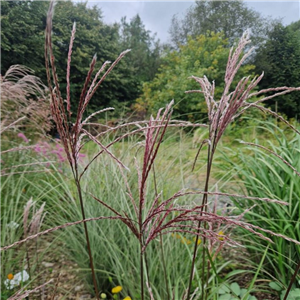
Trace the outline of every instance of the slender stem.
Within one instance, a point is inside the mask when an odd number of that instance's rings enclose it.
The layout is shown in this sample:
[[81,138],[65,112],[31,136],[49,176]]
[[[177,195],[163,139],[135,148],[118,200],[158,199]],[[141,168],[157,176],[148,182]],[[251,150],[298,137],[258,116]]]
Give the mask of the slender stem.
[[35,243],[36,249],[35,248],[36,256],[36,261],[37,269],[37,273],[39,273],[39,261],[38,246],[38,238],[36,238],[36,245]]
[[152,287],[150,286],[149,273],[149,265],[148,263],[146,249],[144,252],[145,265],[146,271],[146,280],[148,283],[149,287]]
[[142,250],[143,246],[141,240],[140,243],[140,272],[141,288],[141,300],[144,300],[144,280],[143,263],[143,255]]
[[[165,283],[166,287],[167,299],[170,300],[170,295],[169,291],[168,286],[167,272],[165,259],[163,247],[163,238],[161,233],[161,231],[159,235],[160,239],[160,247],[163,267]],[[158,194],[157,185],[155,170],[155,166],[153,162],[153,176],[154,182],[155,194],[156,198]],[[158,204],[159,206],[159,203]]]
[[140,196],[139,211],[139,231],[140,231],[139,235],[140,249],[140,278],[141,284],[140,282],[141,288],[141,300],[144,300],[144,283],[143,258],[143,237],[142,218],[142,205],[144,197],[144,182],[141,186]]
[[[146,274],[146,282],[148,282],[148,287],[151,288],[150,282],[149,269],[148,261],[147,256],[146,250],[144,250],[143,255],[143,257],[145,261]],[[145,243],[145,240],[143,235],[142,237],[142,241],[143,241],[142,245],[146,244]]]
[[[201,292],[202,296],[202,299],[205,299],[205,294],[206,294],[204,290],[205,282],[204,277],[205,279],[205,274],[206,256],[206,252],[204,248],[205,246],[206,248],[206,238],[204,238],[203,241],[203,250],[202,269],[202,278],[201,282],[202,286]],[[207,174],[207,178],[205,186],[205,192],[208,192],[208,187],[209,179],[210,175],[211,165],[212,164],[208,163]],[[207,193],[205,199],[203,196],[203,201],[202,205],[206,205],[207,203],[207,198],[208,196]],[[199,221],[199,227],[198,232],[200,231],[201,221]],[[206,222],[204,225],[204,228],[206,228],[207,224]],[[207,211],[207,206],[205,206],[204,210]],[[210,158],[210,154],[208,154],[208,159]],[[201,213],[202,215],[203,208],[201,209]]]
[[203,241],[203,248],[202,265],[202,270],[201,287],[201,295],[202,299],[205,299],[205,294],[206,294],[204,289],[205,287],[205,274],[206,258],[206,248],[205,250],[206,244],[206,238],[204,238]]
[[[194,245],[194,250],[193,254],[192,263],[189,281],[189,284],[187,293],[187,297],[190,295],[192,283],[194,272],[195,263],[197,254],[198,246],[199,236],[201,225],[201,221],[199,221],[198,224],[198,228],[196,237]],[[205,186],[204,191],[208,192],[209,181],[211,170],[213,158],[214,151],[214,147],[212,147],[209,143],[208,147],[207,166],[207,170]],[[202,290],[201,292],[202,296],[202,300],[204,296],[204,283],[205,261],[205,251],[203,251],[203,255],[202,274]],[[202,200],[202,202],[201,215],[206,204],[208,195],[204,193]],[[205,245],[206,239],[204,239],[203,244],[203,248]],[[205,207],[205,212],[207,209],[207,207]]]
[[298,271],[299,273],[300,267],[300,261],[299,261],[294,273],[289,284],[288,288],[284,297],[283,300],[286,300],[289,294],[293,284],[296,278]]
[[167,299],[170,300],[170,295],[168,287],[167,271],[166,266],[164,253],[163,246],[163,240],[161,232],[160,234],[160,242],[161,254],[163,266],[165,282],[166,287]]
[[[86,222],[83,223],[84,227],[87,245],[88,255],[89,253],[90,266],[92,274],[93,283],[96,295],[97,300],[100,300],[99,295],[96,278],[94,269],[93,258],[92,256],[90,244],[88,231]],[[85,213],[83,203],[82,192],[80,182],[78,179],[77,173],[75,179],[79,198],[80,202],[81,209],[82,215],[83,220],[85,220]]]

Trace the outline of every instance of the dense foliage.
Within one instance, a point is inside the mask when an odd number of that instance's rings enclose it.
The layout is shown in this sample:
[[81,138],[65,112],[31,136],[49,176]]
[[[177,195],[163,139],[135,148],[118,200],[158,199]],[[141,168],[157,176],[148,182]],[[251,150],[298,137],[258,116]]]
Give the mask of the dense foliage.
[[[148,71],[148,65],[152,65],[150,74],[154,74],[157,66],[158,50],[158,41],[155,42],[156,48],[150,49],[154,40],[145,29],[141,19],[137,16],[129,24],[123,19],[122,26],[123,30],[119,32],[120,25],[116,24],[110,26],[103,23],[101,13],[101,9],[97,6],[90,7],[85,3],[74,3],[70,1],[59,1],[56,5],[56,12],[54,18],[53,36],[54,52],[57,58],[56,63],[57,70],[63,91],[65,86],[64,81],[66,75],[67,55],[73,22],[76,22],[76,35],[72,57],[71,74],[72,87],[71,92],[71,101],[76,105],[93,55],[97,53],[99,68],[104,61],[113,61],[122,50],[132,47],[133,54],[120,63],[113,74],[104,82],[102,88],[96,95],[90,107],[91,111],[110,105],[116,106],[119,102],[132,102],[139,94],[141,82],[151,78],[147,77]],[[46,82],[46,74],[44,64],[44,36],[46,12],[49,5],[49,1],[2,1],[1,5],[2,11],[1,52],[2,56],[1,65],[2,74],[13,64],[23,64],[34,70],[36,75]],[[132,64],[130,58],[135,57],[138,52],[138,59]],[[141,59],[145,52],[145,57]],[[142,65],[137,65],[142,61]]]
[[[73,21],[77,24],[71,67],[71,103],[76,107],[89,65],[94,55],[98,56],[98,68],[105,61],[112,61],[125,49],[133,49],[120,63],[115,70],[103,83],[102,87],[97,92],[89,107],[89,113],[108,106],[114,106],[119,113],[121,107],[128,111],[137,98],[136,108],[143,113],[151,112],[174,98],[177,105],[175,109],[178,114],[191,114],[183,118],[191,120],[202,118],[204,112],[203,101],[197,101],[199,95],[184,95],[185,91],[196,87],[195,83],[188,79],[191,75],[200,76],[204,75],[216,81],[216,85],[222,84],[224,66],[229,48],[245,29],[250,28],[253,45],[259,46],[251,63],[256,66],[255,73],[260,74],[263,70],[265,75],[258,88],[267,88],[275,86],[299,86],[300,82],[299,72],[300,56],[300,33],[299,21],[285,27],[279,21],[264,18],[241,1],[197,1],[190,8],[182,20],[174,15],[170,31],[172,46],[176,48],[175,52],[165,51],[171,47],[164,45],[145,27],[140,16],[136,15],[130,21],[123,17],[118,24],[108,25],[103,22],[101,9],[99,5],[91,7],[88,3],[81,3],[69,1],[57,1],[53,30],[54,53],[57,58],[56,65],[62,91],[65,92],[65,83],[68,47]],[[27,1],[1,1],[1,73],[5,74],[11,65],[21,64],[34,70],[36,76],[46,83],[46,74],[44,64],[44,36],[46,12],[50,1]],[[267,102],[272,109],[291,117],[299,118],[300,111],[299,98],[295,93]],[[246,74],[253,66],[245,66],[240,75]]]
[[201,34],[206,34],[207,31],[222,32],[224,33],[225,37],[229,39],[229,44],[232,45],[235,40],[239,38],[245,30],[251,30],[252,40],[255,45],[259,45],[266,38],[266,34],[274,21],[263,17],[257,12],[247,7],[246,3],[241,1],[213,1],[206,0],[202,1],[196,1],[194,5],[189,8],[183,19],[179,19],[177,15],[173,15],[172,23],[170,30],[171,39],[174,46],[187,43],[189,36],[196,37]]
[[[187,119],[191,121],[202,119],[207,115],[207,109],[203,94],[185,94],[185,91],[199,89],[199,84],[189,78],[191,75],[200,77],[205,75],[210,81],[214,80],[216,85],[215,95],[217,100],[221,97],[224,86],[224,78],[229,51],[228,42],[221,33],[216,34],[211,33],[208,35],[201,35],[194,39],[190,38],[186,45],[181,45],[179,51],[173,51],[168,53],[164,58],[161,66],[153,82],[145,83],[143,87],[143,94],[137,101],[136,108],[142,110],[147,110],[153,112],[173,99],[175,100],[174,113],[177,118]],[[254,67],[251,65],[246,65],[240,68],[235,84],[242,77],[250,74]]]
[[[231,199],[238,211],[245,211],[246,208],[254,205],[253,209],[244,217],[247,221],[258,226],[264,224],[264,228],[278,232],[298,240],[300,239],[300,209],[299,205],[300,197],[300,177],[287,165],[278,157],[279,155],[299,171],[300,163],[300,154],[299,150],[300,142],[300,138],[299,134],[292,133],[277,126],[270,122],[264,122],[265,131],[260,133],[262,140],[263,134],[269,138],[264,140],[267,148],[278,156],[273,155],[264,149],[251,145],[246,148],[239,149],[238,152],[235,148],[228,149],[230,154],[223,154],[224,160],[229,162],[230,166],[225,168],[228,177],[238,179],[242,189],[250,196],[268,197],[274,199],[281,199],[289,204],[286,206],[281,206],[271,203],[266,203],[251,199]],[[244,244],[251,255],[251,259],[257,263],[262,257],[267,247],[270,247],[264,263],[264,267],[268,273],[279,281],[281,285],[286,286],[293,274],[300,257],[299,247],[289,242],[276,237],[272,237],[273,243],[268,243],[251,235],[243,231],[242,239]],[[299,282],[295,281],[296,286],[299,286]],[[223,160],[221,168],[225,165]]]
[[160,57],[161,47],[158,40],[153,36],[151,36],[151,32],[146,29],[139,15],[135,15],[128,23],[125,16],[121,19],[120,30],[120,37],[121,47],[124,49],[128,48],[133,50],[127,55],[129,58],[130,64],[134,69],[134,73],[142,82],[152,80],[157,72],[158,67],[160,63]]
[[[265,74],[260,86],[261,88],[265,88],[277,86],[300,86],[300,21],[299,21],[285,27],[279,23],[270,33],[269,38],[264,46],[258,50],[255,63],[257,72],[264,72]],[[298,94],[288,94],[268,101],[267,105],[270,105],[273,110],[277,110],[285,114],[289,117],[296,117],[298,120],[300,116],[300,99]]]

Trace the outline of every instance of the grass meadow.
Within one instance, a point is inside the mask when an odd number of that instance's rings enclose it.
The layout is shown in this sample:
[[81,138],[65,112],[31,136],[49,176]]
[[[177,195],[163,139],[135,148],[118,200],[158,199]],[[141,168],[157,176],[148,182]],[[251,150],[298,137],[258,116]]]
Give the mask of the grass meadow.
[[[261,104],[265,100],[292,92],[299,92],[299,87],[280,87],[259,91],[257,86],[264,75],[242,78],[235,87],[231,84],[238,70],[252,52],[242,52],[250,41],[246,32],[235,48],[231,49],[225,74],[225,86],[221,99],[214,99],[215,84],[206,78],[191,77],[199,84],[199,92],[204,94],[208,114],[204,124],[186,122],[172,117],[173,101],[145,120],[135,120],[111,126],[109,119],[110,107],[88,115],[86,109],[96,90],[128,51],[124,51],[109,67],[106,62],[99,71],[95,71],[96,56],[92,60],[77,108],[71,107],[69,78],[75,29],[75,24],[72,32],[67,63],[66,99],[63,99],[56,71],[51,36],[53,9],[53,1],[48,11],[45,46],[46,67],[49,93],[43,94],[44,102],[32,102],[35,111],[44,111],[41,115],[28,116],[24,110],[26,99],[34,93],[41,96],[41,83],[23,67],[13,67],[14,76],[1,77],[2,100],[1,197],[1,299],[69,299],[178,300],[182,299],[231,300],[300,300],[300,278],[298,273],[300,266],[300,126],[295,120],[287,121]],[[46,134],[50,126],[45,116],[51,116],[60,138],[53,138]],[[5,117],[11,108],[20,112],[11,118]],[[261,113],[247,113],[259,107]]]
[[[216,155],[210,190],[225,193],[280,199],[289,203],[288,208],[278,204],[225,196],[211,196],[208,202],[211,210],[218,201],[215,211],[221,215],[238,215],[252,206],[257,205],[243,216],[247,222],[299,240],[299,178],[279,159],[254,146],[245,146],[236,139],[237,132],[229,128]],[[81,219],[81,211],[72,175],[66,161],[55,153],[59,142],[47,141],[52,150],[38,152],[36,148],[32,148],[4,153],[2,157],[3,164],[8,167],[19,165],[15,168],[9,168],[2,177],[1,188],[2,197],[1,208],[1,245],[10,245],[31,234]],[[213,244],[208,248],[213,259],[213,268],[206,270],[208,299],[224,299],[227,294],[239,299],[244,299],[234,293],[238,291],[234,284],[238,284],[240,290],[245,290],[253,297],[261,295],[279,297],[287,287],[299,260],[299,247],[281,238],[272,238],[274,243],[263,242],[262,239],[242,228],[227,229],[225,225],[215,225],[217,232],[222,232],[241,245],[232,246]],[[10,290],[2,281],[2,299],[6,299],[22,286],[31,289],[44,283],[41,279],[45,268],[42,263],[48,255],[54,261],[65,252],[68,258],[77,265],[77,276],[84,284],[85,290],[93,294],[93,285],[90,273],[88,252],[85,243],[85,235],[81,225],[74,225],[37,238],[3,252],[1,256],[2,274],[14,274],[26,269],[31,279]],[[133,299],[140,299],[141,291],[137,275],[139,271],[139,244],[125,225],[118,220],[107,219],[89,222],[88,227],[98,285],[102,294],[112,297],[111,289],[121,285],[120,299],[129,295]],[[111,211],[98,203],[91,195],[95,196],[118,211],[126,212],[128,216],[134,218],[134,209],[128,198],[126,184],[130,186],[133,197],[139,197],[138,175],[134,164],[143,156],[143,141],[141,137],[132,137],[114,144],[112,151],[128,168],[125,181],[118,166],[113,159],[105,155],[98,158],[81,180],[86,217],[111,216]],[[199,156],[193,172],[194,159],[197,153],[194,142],[203,129],[191,131],[171,129],[161,144],[147,187],[147,199],[153,199],[158,193],[162,193],[162,199],[168,199],[179,190],[186,189],[195,192],[204,188],[206,169],[205,147]],[[195,237],[191,233],[174,232],[152,240],[146,255],[149,265],[148,274],[154,299],[182,299],[187,287]],[[267,146],[284,157],[294,166],[299,166],[299,137],[283,124],[279,127],[272,120],[263,128],[249,126],[244,134],[244,128],[238,129],[245,140]],[[202,202],[201,195],[188,195],[175,201],[174,206],[190,208]],[[192,287],[194,291],[201,286],[202,275],[201,271],[202,249],[198,255]],[[97,152],[97,146],[89,141],[83,148],[79,167]],[[12,142],[2,142],[2,149],[25,147],[23,139],[15,135]],[[65,291],[58,282],[56,293],[67,298],[74,292],[74,286]],[[33,202],[28,213],[27,230],[25,234],[24,216],[29,201]],[[50,282],[47,291],[53,290],[57,282]],[[44,206],[40,219],[35,217],[37,211]],[[174,211],[169,218],[175,217],[178,213]],[[38,228],[32,228],[36,219]],[[164,268],[168,274],[165,279]],[[27,144],[37,144],[32,141]]]

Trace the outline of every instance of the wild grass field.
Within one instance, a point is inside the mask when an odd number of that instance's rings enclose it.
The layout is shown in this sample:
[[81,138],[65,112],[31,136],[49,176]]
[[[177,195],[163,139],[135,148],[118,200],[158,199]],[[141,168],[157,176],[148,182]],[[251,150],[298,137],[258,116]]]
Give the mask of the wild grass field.
[[[280,199],[291,204],[286,209],[281,205],[225,196],[209,196],[209,206],[212,211],[216,200],[216,212],[221,215],[238,215],[253,205],[258,205],[243,216],[248,222],[299,240],[299,178],[277,158],[253,146],[245,146],[239,143],[230,129],[216,155],[210,190],[265,198]],[[2,178],[1,226],[2,245],[9,245],[31,234],[81,219],[81,213],[74,183],[66,160],[62,160],[55,152],[60,142],[49,141],[50,153],[36,152],[35,148],[4,153],[1,158],[6,167],[20,165],[10,169]],[[299,260],[298,246],[277,237],[271,245],[245,230],[238,229],[230,230],[216,223],[216,230],[241,244],[232,247],[216,243],[208,248],[214,259],[214,269],[206,270],[208,299],[226,299],[223,292],[228,286],[232,298],[237,298],[237,284],[259,299],[278,299],[286,288]],[[75,299],[76,295],[93,294],[84,233],[79,224],[37,238],[3,252],[1,256],[2,274],[14,274],[26,269],[31,278],[20,285],[31,289],[44,283],[61,272],[68,282],[57,276],[44,291],[34,294],[35,299],[60,295],[60,299]],[[119,285],[123,288],[120,295],[140,299],[140,288],[137,278],[139,262],[138,252],[139,246],[128,229],[118,220],[101,220],[89,223],[90,242],[100,291],[109,297],[112,288]],[[180,190],[185,189],[194,192],[204,189],[206,169],[205,147],[198,159],[193,172],[192,168],[197,151],[192,142],[202,129],[191,132],[171,129],[161,144],[147,188],[147,198],[151,199],[160,192],[162,199],[167,199]],[[155,239],[147,250],[148,271],[154,299],[180,299],[187,285],[195,237],[189,233],[175,232],[162,236],[163,254],[160,247],[160,238]],[[119,212],[125,212],[130,217],[134,217],[134,209],[128,200],[127,187],[119,168],[111,158],[102,155],[82,179],[82,189],[85,202],[86,218],[111,215],[110,211],[93,199],[92,194]],[[299,137],[282,124],[280,128],[270,121],[263,129],[254,129],[251,125],[243,135],[244,129],[240,129],[243,140],[267,146],[286,158],[294,166],[299,166]],[[135,169],[135,159],[141,159],[143,148],[142,137],[133,137],[115,144],[112,151],[130,170],[127,180],[133,195],[138,196],[138,176]],[[173,205],[189,207],[201,204],[201,195],[190,195],[177,200]],[[12,142],[2,143],[2,149],[37,145],[36,141],[24,143],[23,139],[11,133]],[[98,150],[94,143],[88,142],[83,149],[80,167]],[[201,284],[201,254],[200,249],[193,284],[194,289]],[[9,290],[2,280],[2,299],[7,299],[19,286]],[[68,269],[71,264],[75,280]],[[164,267],[168,272],[167,280],[164,275]],[[24,225],[26,213],[28,220]]]
[[[247,32],[242,36],[238,44],[230,50],[224,78],[224,88],[219,99],[214,98],[215,84],[206,77],[191,77],[201,87],[188,93],[203,93],[207,107],[207,118],[201,123],[177,120],[172,116],[174,101],[159,109],[156,114],[141,120],[120,120],[116,125],[110,122],[109,115],[112,108],[102,109],[89,115],[86,110],[97,89],[128,51],[124,51],[108,68],[108,61],[96,72],[96,56],[92,59],[77,107],[73,109],[71,101],[70,80],[75,24],[72,31],[67,60],[66,99],[63,98],[55,65],[55,57],[52,45],[52,32],[53,2],[51,2],[47,17],[45,50],[48,91],[37,78],[29,74],[25,67],[15,66],[1,80],[2,112],[17,111],[14,115],[2,114],[1,184],[1,299],[69,299],[178,300],[182,299],[223,300],[300,300],[300,278],[298,273],[300,266],[300,134],[298,121],[289,121],[261,104],[265,100],[290,93],[299,93],[300,87],[282,87],[258,90],[257,86],[264,75],[243,77],[233,85],[236,74],[253,50],[243,51],[250,42]],[[31,102],[32,110],[26,106],[26,99],[34,94],[44,96],[43,100]],[[55,138],[46,133],[51,126],[50,119],[58,131]],[[253,109],[259,109],[259,113],[246,113]]]

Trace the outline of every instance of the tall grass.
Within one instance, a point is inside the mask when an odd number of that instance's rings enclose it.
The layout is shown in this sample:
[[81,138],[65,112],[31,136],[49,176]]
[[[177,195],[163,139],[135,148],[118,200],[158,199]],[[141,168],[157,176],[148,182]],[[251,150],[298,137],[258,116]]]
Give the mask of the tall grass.
[[[1,176],[1,245],[5,245],[14,243],[46,228],[46,224],[43,224],[45,218],[45,214],[53,198],[49,189],[42,183],[45,181],[51,182],[49,176],[51,169],[45,169],[42,173],[36,171],[37,162],[36,157],[22,151],[22,155],[14,150],[1,158],[5,159],[6,167],[16,164],[18,165],[25,164],[17,169],[12,167],[10,171],[6,170],[4,175]],[[2,276],[1,285],[1,291],[2,299],[8,299],[16,289],[8,290],[4,283],[8,274],[16,274],[25,270],[29,274],[30,278],[27,282],[22,282],[18,288],[22,287],[27,288],[33,285],[36,286],[43,283],[41,279],[41,271],[42,273],[41,263],[44,259],[45,255],[49,255],[52,250],[52,241],[46,246],[44,238],[38,238],[23,244],[9,251],[1,252],[1,272]]]
[[32,75],[33,71],[25,66],[19,65],[12,65],[3,76],[0,75],[1,107],[1,132],[8,126],[15,122],[14,129],[21,128],[32,136],[38,133],[42,135],[49,131],[51,127],[49,103],[47,88],[36,76]]
[[[21,191],[25,188],[24,179],[24,174],[15,180],[9,176],[2,180],[1,185],[2,191],[5,190],[1,195],[1,245],[10,244],[21,239],[22,235],[22,228],[23,206],[26,202],[24,199],[24,195]],[[1,273],[6,275],[13,272],[13,267],[16,261],[22,261],[23,256],[25,252],[21,253],[22,259],[15,254],[21,254],[15,251],[9,251],[1,255],[1,264],[2,268]],[[13,226],[14,222],[17,225]],[[1,290],[4,290],[3,285]]]
[[[208,108],[209,130],[209,134],[208,139],[203,140],[200,145],[199,150],[195,159],[195,163],[203,145],[207,143],[207,166],[206,179],[203,197],[201,214],[207,213],[207,207],[210,176],[212,169],[215,154],[218,144],[222,137],[226,129],[235,119],[243,114],[247,110],[252,107],[258,108],[262,111],[268,111],[260,104],[265,101],[274,97],[288,93],[292,91],[300,90],[300,88],[291,88],[283,87],[264,89],[266,90],[254,91],[263,77],[263,73],[259,76],[257,76],[250,80],[250,76],[242,78],[235,87],[232,87],[232,83],[239,69],[252,52],[253,48],[243,54],[243,50],[250,41],[247,31],[241,38],[236,48],[231,48],[229,54],[224,80],[225,86],[220,100],[215,100],[214,96],[215,88],[215,82],[210,82],[206,76],[199,78],[194,76],[190,77],[199,83],[201,90],[194,90],[186,92],[188,93],[203,93]],[[187,294],[190,294],[194,265],[196,259],[198,246],[198,236],[195,242],[193,260],[191,270],[189,289]],[[271,95],[252,102],[252,99],[269,92],[273,93]],[[204,278],[204,272],[206,264],[204,251],[202,266],[202,278]],[[202,297],[206,299],[206,294],[204,289],[205,283],[202,279]],[[207,229],[207,223],[202,223],[200,220],[197,227]],[[264,230],[263,227],[256,227],[257,229]],[[205,246],[206,240],[203,241]]]
[[[95,271],[99,290],[108,294],[113,286],[119,285],[123,286],[122,296],[130,295],[133,299],[141,299],[141,294],[140,282],[136,279],[139,273],[140,259],[138,255],[132,255],[139,252],[139,241],[133,237],[130,230],[121,221],[109,220],[88,224],[91,247],[94,253]],[[168,295],[173,299],[182,299],[186,290],[192,258],[194,236],[188,233],[178,232],[163,237],[163,246],[167,275],[167,287],[166,285],[159,237],[153,240],[147,248],[145,259],[148,263],[148,270],[145,269],[152,291],[154,299],[167,299]],[[82,181],[82,189],[86,200],[85,209],[87,217],[98,216],[111,216],[110,210],[101,206],[91,195],[100,199],[116,211],[126,213],[128,218],[135,219],[134,208],[128,197],[126,183],[118,167],[112,160],[102,157],[90,167]],[[162,191],[162,199],[168,199],[181,188],[185,187],[191,179],[190,174],[192,163],[190,159],[185,163],[180,163],[179,158],[184,160],[189,146],[188,142],[183,138],[176,144],[172,141],[174,137],[170,136],[161,145],[155,164],[155,173],[150,174],[146,191],[147,197],[143,211],[148,212],[153,204],[151,200],[157,196],[156,190]],[[135,169],[134,154],[139,161],[142,157],[142,148],[138,141],[131,140],[115,145],[114,149],[118,156],[127,167],[131,169],[127,182],[135,199],[139,196],[138,175]],[[69,227],[62,236],[73,258],[83,271],[82,276],[87,282],[91,280],[88,275],[88,255],[84,245],[84,233],[79,227]],[[80,218],[80,209],[79,204],[75,199],[70,202],[60,202],[59,206],[62,210],[56,214],[55,221],[61,224]],[[178,200],[174,203],[176,207],[192,207],[200,202],[199,195],[193,195]],[[200,272],[200,259],[197,265],[193,285],[196,289],[201,283]],[[225,267],[223,261],[221,264],[215,263],[220,272]],[[166,220],[172,220],[179,212],[174,211]],[[70,190],[69,194],[75,194],[75,186],[69,185]],[[145,295],[145,299],[149,299],[150,295]],[[174,164],[178,166],[175,173]],[[92,182],[90,178],[98,178]],[[174,150],[174,145],[178,146]]]
[[[230,246],[238,244],[230,237],[230,232],[233,227],[238,226],[269,243],[277,236],[300,245],[298,240],[273,231],[266,227],[265,223],[252,224],[245,222],[245,217],[254,207],[242,207],[238,215],[230,216],[217,214],[216,208],[209,209],[209,195],[223,195],[241,198],[242,196],[211,191],[211,175],[214,164],[214,157],[219,143],[227,127],[248,108],[255,107],[263,111],[273,113],[259,104],[265,100],[300,89],[284,87],[266,89],[256,92],[256,87],[264,75],[242,78],[235,88],[231,86],[236,74],[251,52],[243,53],[243,49],[250,41],[247,32],[243,35],[236,48],[230,50],[224,81],[225,87],[220,101],[214,99],[215,84],[206,78],[191,77],[200,84],[200,90],[188,92],[203,93],[208,109],[208,136],[201,143],[193,165],[193,170],[203,145],[207,144],[206,159],[206,170],[203,190],[192,190],[185,187],[184,173],[181,169],[178,176],[164,176],[165,166],[164,160],[159,161],[159,157],[162,153],[165,135],[169,127],[200,126],[183,122],[177,122],[171,119],[173,101],[148,120],[115,126],[95,135],[88,131],[92,117],[112,109],[108,108],[94,113],[85,119],[83,117],[90,100],[99,86],[128,51],[124,51],[106,71],[107,62],[93,75],[97,56],[93,57],[82,91],[73,123],[70,93],[70,71],[72,51],[76,28],[74,23],[71,35],[67,64],[67,80],[66,101],[62,97],[56,71],[51,36],[54,2],[52,1],[48,12],[45,45],[45,61],[51,101],[51,113],[57,127],[70,168],[71,182],[63,185],[63,192],[57,204],[62,209],[55,218],[58,225],[43,232],[26,237],[22,240],[2,248],[6,250],[50,232],[65,228],[67,241],[71,252],[82,268],[91,271],[85,278],[93,283],[93,291],[98,300],[100,293],[99,286],[103,289],[111,284],[122,284],[127,295],[140,299],[175,299],[179,297],[183,299],[207,298],[212,274],[218,278],[217,255],[225,244]],[[129,158],[117,157],[114,145],[134,134],[140,134],[139,147],[133,156],[128,149]],[[98,146],[97,152],[91,156],[87,156],[82,165],[79,159],[86,142],[86,138]],[[253,194],[243,197],[249,202],[257,200],[267,203],[285,205],[289,204],[276,199]],[[129,130],[111,141],[104,140],[104,136],[125,127]],[[170,191],[166,191],[165,182],[172,180]],[[272,93],[269,97],[257,98],[266,93]],[[107,155],[104,160],[102,153]],[[256,98],[255,102],[249,100]]]
[[[233,199],[233,203],[237,207],[239,211],[244,211],[247,207],[255,205],[251,211],[245,215],[245,220],[251,223],[282,234],[299,241],[300,239],[300,177],[287,165],[280,159],[261,148],[251,145],[235,153],[230,153],[237,158],[231,161],[228,157],[225,159],[231,162],[227,170],[230,174],[235,174],[241,183],[242,187],[249,196],[268,197],[285,201],[290,205],[283,207],[279,207],[273,204],[260,203],[254,200],[241,200]],[[300,254],[299,247],[288,241],[274,237],[271,244],[262,241],[254,236],[244,232],[244,244],[252,255],[255,260],[259,260],[268,245],[269,249],[264,266],[270,277],[278,280],[283,287],[287,286],[293,274],[297,264],[300,260]],[[269,140],[264,142],[269,149],[284,159],[296,169],[300,171],[300,135],[286,131],[271,123],[265,123],[265,129],[269,136]]]

